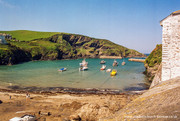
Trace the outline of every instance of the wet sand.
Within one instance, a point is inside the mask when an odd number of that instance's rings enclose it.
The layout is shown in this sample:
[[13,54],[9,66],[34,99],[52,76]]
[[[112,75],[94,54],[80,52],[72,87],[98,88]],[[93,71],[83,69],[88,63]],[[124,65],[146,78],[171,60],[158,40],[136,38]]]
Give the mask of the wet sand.
[[30,98],[26,98],[26,91],[11,90],[5,89],[0,89],[0,99],[2,102],[0,105],[0,120],[4,121],[10,119],[14,117],[20,117],[24,115],[25,114],[30,114],[35,115],[38,119],[38,121],[45,121],[43,120],[50,121],[72,120],[78,119],[77,120],[83,119],[81,120],[97,120],[101,118],[105,118],[114,116],[115,113],[121,109],[130,102],[140,96],[140,94],[123,94],[125,93],[119,94],[98,94],[92,93],[94,94],[82,93],[73,93],[65,92],[67,93],[58,92],[60,93],[54,92],[27,92],[30,94]]

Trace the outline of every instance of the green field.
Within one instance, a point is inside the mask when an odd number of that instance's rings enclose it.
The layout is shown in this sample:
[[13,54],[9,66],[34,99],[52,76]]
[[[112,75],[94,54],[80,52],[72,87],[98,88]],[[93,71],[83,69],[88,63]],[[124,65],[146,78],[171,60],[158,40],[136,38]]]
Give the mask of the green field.
[[22,30],[16,30],[14,31],[0,31],[0,33],[4,33],[12,35],[12,37],[18,39],[16,40],[24,41],[28,41],[41,38],[46,38],[52,36],[56,34],[60,34],[60,32],[40,32],[36,31]]

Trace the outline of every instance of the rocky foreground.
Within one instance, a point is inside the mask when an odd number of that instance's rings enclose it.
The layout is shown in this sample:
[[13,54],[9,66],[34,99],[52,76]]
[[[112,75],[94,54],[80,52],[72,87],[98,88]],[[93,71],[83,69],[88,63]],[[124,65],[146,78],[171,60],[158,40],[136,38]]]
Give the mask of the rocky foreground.
[[[43,94],[30,94],[30,99],[29,97],[26,101],[26,93],[14,92],[6,92],[5,90],[1,90],[0,95],[0,101],[1,99],[0,108],[0,121],[6,121],[14,117],[19,117],[24,115],[25,114],[30,114],[34,115],[35,114],[38,119],[37,121],[56,121],[77,120],[97,120],[99,119],[113,116],[116,112],[120,110],[126,105],[134,99],[138,97],[140,95],[128,95],[122,94],[120,95],[100,94],[101,95],[93,94],[47,94],[49,93]],[[10,98],[11,95],[11,100]]]

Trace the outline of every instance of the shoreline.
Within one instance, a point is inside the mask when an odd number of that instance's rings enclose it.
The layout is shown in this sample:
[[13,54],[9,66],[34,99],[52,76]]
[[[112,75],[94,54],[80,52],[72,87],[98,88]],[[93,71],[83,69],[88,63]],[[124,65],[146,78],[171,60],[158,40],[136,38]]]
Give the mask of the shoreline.
[[137,86],[128,87],[122,90],[118,89],[99,88],[80,88],[62,87],[37,87],[33,86],[31,87],[13,86],[4,87],[0,86],[0,92],[4,92],[21,93],[26,93],[26,92],[38,94],[74,94],[78,95],[82,94],[99,95],[109,94],[110,95],[134,94],[141,94],[148,90],[149,88],[149,86],[144,84],[143,87],[140,83],[138,88],[138,84]]
[[[118,56],[106,56],[92,57],[86,56],[88,57],[82,57],[68,58],[56,59],[50,60],[52,59],[46,59],[32,60],[24,61],[15,63],[1,64],[0,65],[1,66],[9,66],[14,65],[21,64],[29,62],[38,61],[49,61],[64,60],[71,60],[84,59],[84,58],[89,59],[122,59],[122,57]],[[147,57],[145,56],[130,56],[126,57],[123,58],[130,58],[134,57],[138,58]]]

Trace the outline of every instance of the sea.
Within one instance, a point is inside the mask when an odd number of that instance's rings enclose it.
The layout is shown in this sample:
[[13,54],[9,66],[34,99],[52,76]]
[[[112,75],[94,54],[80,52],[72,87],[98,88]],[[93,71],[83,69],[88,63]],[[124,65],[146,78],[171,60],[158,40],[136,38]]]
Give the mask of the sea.
[[[148,88],[149,84],[146,77],[143,73],[145,70],[144,64],[140,62],[136,62],[128,61],[129,58],[122,59],[116,59],[120,66],[114,67],[112,66],[114,59],[102,59],[107,62],[104,64],[100,64],[101,59],[85,59],[88,63],[88,71],[79,71],[79,63],[81,63],[83,59],[68,60],[40,61],[35,61],[27,62],[20,64],[8,66],[6,65],[0,66],[0,87],[9,87],[13,86],[22,87],[34,87],[42,89],[48,87],[54,88],[53,87],[75,88],[82,89],[107,89],[111,90],[132,91],[136,91],[143,90]],[[103,66],[101,65],[106,65],[106,69],[117,69],[117,76],[112,77],[109,72],[99,70]],[[63,72],[57,71],[62,68],[67,68],[67,70]],[[126,65],[122,66],[121,63],[125,60]]]

